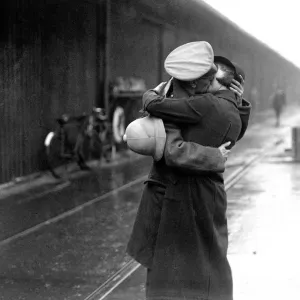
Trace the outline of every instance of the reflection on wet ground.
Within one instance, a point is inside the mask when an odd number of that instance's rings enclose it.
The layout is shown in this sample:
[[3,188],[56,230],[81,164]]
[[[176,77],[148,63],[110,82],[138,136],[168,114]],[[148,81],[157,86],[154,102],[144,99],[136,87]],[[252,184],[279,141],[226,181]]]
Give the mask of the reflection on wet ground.
[[[297,237],[300,226],[299,212],[300,208],[300,171],[299,164],[284,163],[283,148],[268,156],[255,166],[241,179],[239,183],[231,188],[228,192],[229,206],[228,204],[230,240],[228,255],[232,268],[234,283],[234,300],[266,300],[297,299],[300,292],[300,262],[298,258],[300,250],[300,243]],[[142,266],[138,271],[119,285],[105,300],[144,300],[145,290],[146,271]],[[282,164],[271,164],[268,159],[280,156],[283,160]]]
[[[128,261],[128,257],[124,256],[125,246],[129,236],[129,230],[133,223],[140,194],[141,186],[137,185],[119,195],[109,197],[106,201],[97,204],[59,222],[45,227],[36,233],[1,248],[0,274],[6,277],[17,279],[25,278],[29,280],[46,281],[50,286],[61,283],[63,288],[70,289],[71,285],[84,290],[86,285],[96,285],[104,281]],[[7,262],[14,262],[8,265]]]
[[0,241],[23,230],[46,220],[95,198],[101,196],[143,176],[149,171],[149,158],[133,161],[130,167],[117,166],[113,168],[104,170],[94,170],[93,173],[89,173],[85,176],[76,179],[64,189],[54,193],[49,194],[43,197],[34,198],[30,201],[26,201],[22,202],[22,194],[4,199],[0,201],[0,225],[2,229],[0,233]]

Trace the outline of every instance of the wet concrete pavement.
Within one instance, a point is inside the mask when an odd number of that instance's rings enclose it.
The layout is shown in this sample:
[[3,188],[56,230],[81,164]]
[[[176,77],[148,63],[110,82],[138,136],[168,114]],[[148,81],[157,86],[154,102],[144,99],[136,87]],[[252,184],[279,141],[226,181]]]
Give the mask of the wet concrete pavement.
[[[7,295],[2,299],[82,299],[82,295],[89,293],[127,262],[129,258],[124,255],[124,248],[129,236],[129,229],[132,225],[139,198],[140,186],[136,185],[130,189],[109,197],[103,202],[99,202],[73,215],[58,222],[43,227],[34,233],[18,239],[1,247],[0,252],[0,275],[7,284],[0,286],[1,295]],[[24,282],[28,288],[34,288],[35,292],[24,289]]]
[[17,233],[58,215],[73,208],[83,204],[94,198],[99,197],[141,177],[145,175],[149,169],[149,162],[152,161],[148,158],[144,159],[135,160],[133,168],[127,164],[119,165],[112,168],[100,169],[101,170],[94,169],[92,173],[82,172],[80,177],[73,179],[71,183],[56,183],[56,185],[65,184],[65,188],[55,192],[40,196],[34,191],[29,191],[10,196],[0,200],[0,225],[2,229],[0,233],[0,240],[3,240]]
[[[299,213],[300,209],[300,165],[292,163],[288,160],[276,157],[276,152],[267,157],[242,180],[230,193],[232,200],[238,193],[240,201],[246,200],[249,204],[246,209],[240,211],[240,221],[231,239],[231,245],[229,249],[229,257],[233,270],[235,299],[279,299],[298,299],[300,292],[300,243],[298,238],[300,225]],[[248,195],[240,196],[242,190],[249,191]]]
[[[234,300],[267,300],[298,299],[300,294],[300,243],[299,238],[300,220],[299,216],[300,208],[300,164],[294,162],[289,154],[285,152],[287,144],[286,143],[276,148],[251,168],[243,178],[227,192],[228,198],[228,204],[230,241],[228,255],[233,274],[234,286]],[[138,271],[120,285],[105,299],[110,300],[144,300],[146,272],[141,266]]]
[[[83,299],[126,263],[129,259],[124,250],[131,230],[142,189],[143,176],[147,174],[151,160],[143,158],[125,164],[95,171],[91,174],[83,174],[60,190],[40,197],[34,197],[34,192],[27,194],[22,193],[0,200],[1,239],[0,246],[0,299]],[[257,175],[251,175],[254,169],[229,192],[229,208],[228,212],[232,243],[240,246],[237,257],[243,257],[243,251],[248,251],[249,239],[243,239],[243,232],[255,232],[251,226],[254,222],[244,221],[249,211],[256,212],[258,195],[264,191],[264,185],[269,186],[275,181],[268,181],[268,168],[275,174],[280,170],[280,175],[289,177],[293,183],[286,184],[285,188],[295,185],[292,189],[298,190],[292,174],[300,174],[296,165],[275,163],[273,158],[273,162],[267,161],[258,165]],[[290,134],[290,129],[287,125],[279,129],[275,128],[273,120],[266,117],[259,125],[253,125],[245,137],[232,152],[225,175],[226,179],[243,164],[260,152],[263,147],[273,145],[280,139]],[[140,269],[111,295],[109,299],[143,299],[144,270]],[[291,125],[300,118],[286,114],[285,124]],[[37,225],[63,213],[62,217],[41,225]],[[261,176],[261,186],[256,188],[255,176]],[[233,265],[242,265],[242,261],[235,259]],[[33,226],[38,226],[30,232],[23,232]],[[234,248],[230,248],[230,253],[234,253]],[[244,223],[251,227],[246,229]],[[260,168],[264,164],[268,167]],[[268,215],[266,207],[264,213]]]

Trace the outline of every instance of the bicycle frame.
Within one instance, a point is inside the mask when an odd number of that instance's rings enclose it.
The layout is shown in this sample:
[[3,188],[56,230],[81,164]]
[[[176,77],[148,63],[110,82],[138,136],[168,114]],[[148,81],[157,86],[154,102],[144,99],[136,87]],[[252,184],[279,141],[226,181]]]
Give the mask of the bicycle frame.
[[94,108],[92,112],[88,115],[83,115],[76,117],[71,117],[64,115],[57,120],[58,125],[56,131],[48,133],[45,140],[45,144],[49,168],[53,175],[57,178],[61,178],[61,175],[55,169],[59,166],[66,164],[73,160],[76,161],[80,168],[83,170],[89,169],[87,162],[95,159],[98,160],[104,157],[106,161],[110,161],[112,156],[113,143],[110,124],[106,115],[102,109]]
[[64,125],[60,125],[59,132],[60,130],[59,134],[61,138],[61,142],[62,140],[60,147],[61,145],[60,150],[60,156],[63,158],[71,158],[73,157],[72,153],[68,154],[65,151],[66,134],[64,129]]

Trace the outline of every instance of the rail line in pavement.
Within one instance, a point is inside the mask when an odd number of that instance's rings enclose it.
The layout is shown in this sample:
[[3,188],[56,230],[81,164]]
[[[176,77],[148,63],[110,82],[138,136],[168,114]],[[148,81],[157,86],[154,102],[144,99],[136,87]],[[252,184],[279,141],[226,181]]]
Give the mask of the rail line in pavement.
[[[96,203],[104,201],[111,196],[124,190],[125,190],[146,180],[148,175],[146,175],[130,182],[111,191],[103,195],[94,198],[84,203],[64,212],[35,225],[0,241],[0,247],[5,245],[19,238],[21,238],[39,230],[44,227],[57,222],[65,218],[75,214],[92,205]],[[230,178],[236,177],[241,170],[246,169],[248,165],[252,163],[252,158],[250,161],[245,163],[234,172],[230,175],[226,183],[226,179],[224,184],[230,184],[229,182]],[[261,150],[254,158],[260,157],[260,153],[266,150]]]
[[0,241],[0,247],[9,243],[17,239],[25,236],[37,231],[43,227],[57,222],[78,212],[98,202],[100,202],[104,201],[108,198],[113,195],[129,188],[130,187],[145,181],[148,175],[145,175],[124,185],[117,188],[103,195],[94,198],[84,203],[64,212],[58,215],[29,228],[25,230],[11,236],[5,239]]
[[[124,281],[129,277],[137,270],[142,266],[134,260],[132,259],[124,265],[121,269],[114,274],[106,281],[85,298],[83,300],[103,300],[111,293]],[[261,150],[253,157],[248,160],[241,166],[228,176],[228,178],[224,180],[225,186],[225,190],[227,191],[237,183],[248,171],[254,164],[260,160],[269,153],[272,149],[284,140],[280,139],[275,142],[273,142],[270,146],[266,147]]]
[[[0,247],[9,243],[19,238],[25,237],[25,236],[37,231],[45,226],[55,223],[80,211],[87,207],[92,205],[98,202],[105,201],[109,197],[130,187],[140,183],[144,181],[147,177],[147,175],[130,182],[111,191],[103,195],[94,198],[88,201],[83,204],[79,205],[56,216],[35,225],[0,241]],[[60,190],[64,188],[69,185],[69,182],[66,182],[48,191],[42,192],[39,194],[32,197],[38,197],[43,196],[49,193]],[[232,174],[228,180],[234,177],[233,175],[239,172],[244,168],[247,168],[248,163],[247,162],[244,164]],[[261,152],[265,151],[269,147],[265,147]],[[25,201],[27,202],[33,198],[29,198]],[[274,140],[271,146],[271,147],[275,144]],[[225,179],[225,184],[229,184]]]
[[[107,200],[110,196],[114,195],[142,182],[146,179],[148,175],[145,175],[103,195],[94,198],[84,203],[36,225],[0,241],[0,247],[20,238],[24,237],[40,229],[45,226],[55,223],[76,213],[96,203]],[[101,300],[108,296],[113,290],[117,288],[120,284],[141,266],[133,260],[129,260],[124,266],[101,285],[90,294],[85,300]],[[230,189],[236,182],[240,180],[250,167],[268,153],[272,149],[276,143],[273,141],[270,146],[264,148],[247,161],[228,176],[225,181],[225,190]]]

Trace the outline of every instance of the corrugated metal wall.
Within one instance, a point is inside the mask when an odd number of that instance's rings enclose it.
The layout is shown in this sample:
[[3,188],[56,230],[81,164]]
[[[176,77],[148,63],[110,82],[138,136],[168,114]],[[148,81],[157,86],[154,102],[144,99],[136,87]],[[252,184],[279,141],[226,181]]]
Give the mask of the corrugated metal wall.
[[1,167],[0,182],[6,181],[10,179],[35,170],[37,166],[35,149],[38,142],[38,130],[41,125],[39,114],[41,109],[41,104],[39,100],[41,93],[41,68],[42,64],[40,31],[36,27],[35,31],[33,25],[34,19],[28,8],[33,3],[25,3],[25,1],[15,1],[14,3],[10,2],[8,11],[2,11],[3,16],[7,21],[7,27],[3,35],[1,35],[1,61],[0,69],[1,97],[3,114],[1,113],[0,123],[1,151],[0,159]]
[[55,119],[63,113],[80,114],[84,111],[89,111],[95,102],[97,82],[96,43],[96,4],[79,1],[59,1],[11,0],[0,14],[6,20],[6,27],[2,29],[0,55],[0,177],[0,183],[9,181],[14,178],[32,173],[45,168],[45,161],[43,143],[45,136],[55,125]]

